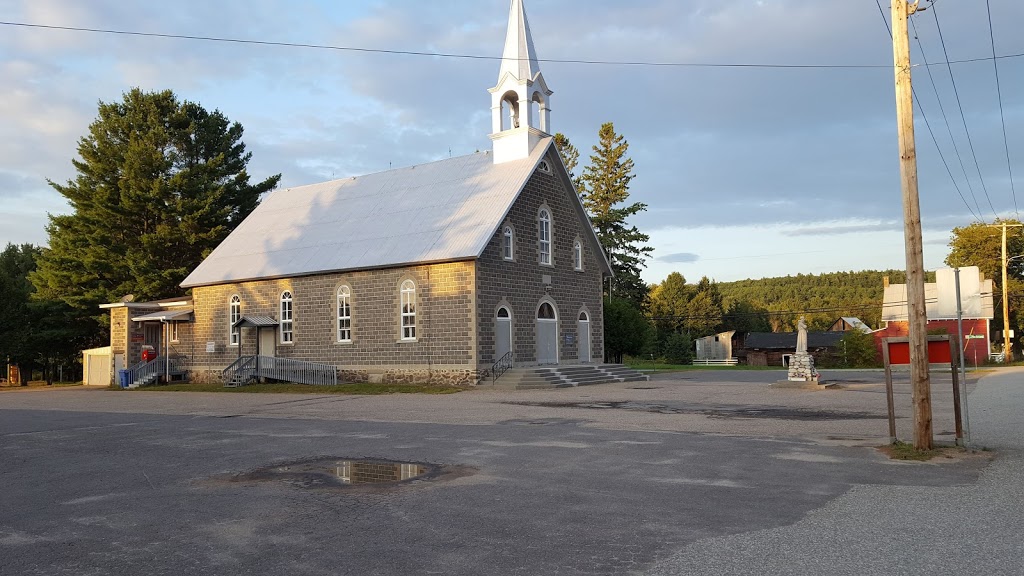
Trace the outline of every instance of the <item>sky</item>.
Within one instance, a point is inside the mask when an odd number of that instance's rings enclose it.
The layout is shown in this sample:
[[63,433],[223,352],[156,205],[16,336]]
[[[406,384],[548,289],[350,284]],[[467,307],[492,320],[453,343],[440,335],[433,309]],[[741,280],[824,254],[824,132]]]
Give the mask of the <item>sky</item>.
[[[538,57],[547,60],[636,61],[664,63],[870,65],[858,68],[684,67],[541,62],[541,69],[552,90],[552,129],[568,136],[587,159],[601,123],[612,121],[629,143],[636,170],[629,197],[649,207],[631,221],[650,236],[654,252],[642,276],[653,284],[676,270],[693,283],[704,275],[719,281],[848,270],[905,268],[903,228],[890,38],[876,2],[828,0],[525,0]],[[498,61],[129,36],[0,25],[0,242],[45,244],[47,216],[70,210],[47,182],[73,179],[77,144],[95,118],[97,103],[117,101],[129,89],[172,90],[180,97],[220,111],[244,126],[254,181],[279,172],[286,187],[375,172],[490,149],[490,88],[497,83]],[[1024,57],[999,58],[1003,114],[999,105],[984,1],[938,0],[937,5],[914,16],[912,34],[921,207],[926,268],[942,268],[952,227],[1017,215],[1024,206]],[[361,48],[501,57],[509,0],[219,0],[179,0],[171,5],[135,0],[0,0],[2,22]],[[1024,2],[991,0],[993,41],[998,55],[1024,54]],[[943,62],[981,58],[976,62],[924,65]]]

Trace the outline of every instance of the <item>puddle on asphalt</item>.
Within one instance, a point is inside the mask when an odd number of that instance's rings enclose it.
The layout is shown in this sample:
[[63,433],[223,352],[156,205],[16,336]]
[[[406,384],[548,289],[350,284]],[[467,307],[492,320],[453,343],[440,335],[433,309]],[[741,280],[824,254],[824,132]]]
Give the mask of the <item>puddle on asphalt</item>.
[[399,484],[407,481],[434,476],[440,471],[440,467],[428,464],[377,460],[356,460],[328,458],[279,465],[263,468],[232,478],[235,482],[244,482],[277,481],[303,488],[337,488],[350,486]]
[[813,410],[779,407],[711,407],[695,405],[680,405],[672,406],[661,404],[630,401],[615,402],[508,402],[515,405],[560,408],[568,408],[602,410],[624,410],[663,414],[699,414],[714,418],[755,418],[808,421],[855,420],[883,420],[888,417],[884,414],[878,414],[863,412],[848,412]]

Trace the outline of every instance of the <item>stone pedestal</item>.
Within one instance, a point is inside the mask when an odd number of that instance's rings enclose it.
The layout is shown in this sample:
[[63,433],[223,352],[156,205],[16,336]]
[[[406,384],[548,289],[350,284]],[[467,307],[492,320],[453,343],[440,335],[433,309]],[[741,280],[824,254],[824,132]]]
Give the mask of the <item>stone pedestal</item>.
[[807,353],[796,353],[790,357],[788,379],[776,382],[771,386],[777,388],[788,388],[811,389],[820,390],[834,387],[834,385],[824,383],[820,381],[820,377],[814,366],[814,361],[812,356]]
[[790,357],[788,376],[788,381],[799,382],[817,382],[818,378],[818,374],[814,367],[814,359],[810,354],[798,352]]

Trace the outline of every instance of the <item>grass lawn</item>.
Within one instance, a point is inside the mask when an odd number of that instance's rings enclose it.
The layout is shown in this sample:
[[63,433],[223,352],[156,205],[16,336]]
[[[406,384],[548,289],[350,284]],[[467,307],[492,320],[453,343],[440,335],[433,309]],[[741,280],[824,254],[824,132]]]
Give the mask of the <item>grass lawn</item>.
[[725,366],[705,366],[701,365],[697,366],[692,365],[664,364],[648,362],[627,362],[626,365],[634,370],[667,372],[672,371],[719,370],[717,371],[753,371],[776,370],[786,370],[786,368],[781,366],[751,366],[747,365]]
[[[0,390],[9,389],[15,390],[18,389],[23,389],[27,387],[36,388],[43,387],[47,387],[46,381],[29,381],[26,386],[14,386],[5,384],[0,386]],[[52,387],[61,387],[82,386],[83,382],[53,382]]]
[[412,393],[417,394],[449,394],[461,392],[461,388],[442,386],[366,383],[340,384],[336,386],[317,386],[298,384],[254,384],[236,388],[227,388],[220,384],[200,384],[183,383],[177,384],[142,387],[129,391],[180,392],[254,393],[265,393],[278,394],[283,393],[361,395],[376,395]]

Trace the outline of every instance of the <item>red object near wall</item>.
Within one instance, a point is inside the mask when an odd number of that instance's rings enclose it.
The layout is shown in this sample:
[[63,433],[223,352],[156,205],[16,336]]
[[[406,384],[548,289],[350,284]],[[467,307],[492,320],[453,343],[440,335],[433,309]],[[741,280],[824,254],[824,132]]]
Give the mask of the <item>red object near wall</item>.
[[[989,321],[985,319],[963,319],[963,331],[965,339],[964,358],[967,363],[982,363],[988,359],[990,336],[988,332]],[[889,322],[887,327],[874,333],[877,350],[881,359],[882,343],[882,338],[905,337],[909,336],[908,322]],[[949,363],[949,355],[948,344],[942,343],[929,343],[929,355],[931,363]],[[890,360],[892,364],[904,364],[909,363],[909,349],[907,344],[893,344],[890,348]],[[955,336],[957,332],[957,320],[929,320],[927,326],[929,331],[945,330],[946,334]],[[944,356],[938,359],[933,355],[932,347],[941,344],[945,346]],[[896,361],[900,353],[900,345],[907,357],[903,361]],[[976,335],[984,336],[981,338],[967,338]]]
[[[948,341],[928,341],[928,350],[929,364],[949,364],[952,362],[950,346]],[[889,360],[891,365],[910,365],[910,347],[908,342],[889,342]]]

